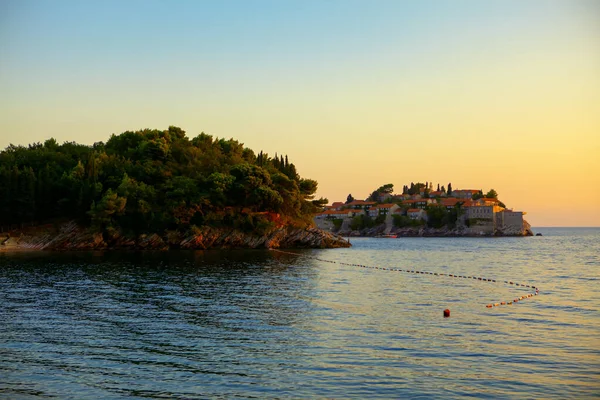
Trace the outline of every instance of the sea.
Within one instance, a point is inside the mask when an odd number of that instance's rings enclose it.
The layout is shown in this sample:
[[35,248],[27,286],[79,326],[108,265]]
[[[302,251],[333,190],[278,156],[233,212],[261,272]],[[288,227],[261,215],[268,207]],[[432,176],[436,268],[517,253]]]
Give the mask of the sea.
[[0,399],[54,398],[61,399],[316,399],[441,399],[464,398],[507,399],[577,399],[600,398],[600,228],[533,228],[543,236],[502,238],[351,238],[352,248],[288,250],[227,250],[147,252],[41,252],[0,253]]

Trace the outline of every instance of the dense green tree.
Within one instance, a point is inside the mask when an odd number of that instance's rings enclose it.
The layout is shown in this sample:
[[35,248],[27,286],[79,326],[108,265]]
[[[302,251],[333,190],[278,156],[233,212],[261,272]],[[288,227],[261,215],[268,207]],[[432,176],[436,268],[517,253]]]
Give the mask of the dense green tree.
[[427,226],[435,228],[440,228],[445,225],[446,225],[448,217],[446,209],[444,207],[437,205],[430,205],[426,207],[427,215]]
[[98,228],[102,230],[110,227],[113,228],[115,223],[115,218],[122,215],[125,211],[125,207],[127,202],[127,198],[119,197],[117,193],[113,192],[112,189],[108,189],[102,198],[97,204],[94,202],[89,213],[93,224]]
[[272,225],[271,219],[277,218],[281,223],[308,224],[328,199],[314,199],[317,188],[317,181],[300,177],[287,155],[271,157],[261,151],[258,156],[235,139],[221,139],[202,133],[190,140],[180,128],[171,126],[166,130],[152,130],[128,131],[118,135],[114,134],[106,141],[87,146],[69,142],[59,144],[53,138],[27,147],[10,145],[0,153],[0,228],[36,221],[42,222],[54,218],[75,218],[101,229],[113,228],[135,233],[168,229],[187,229],[194,225],[211,224],[254,229],[266,229]]
[[360,230],[373,227],[376,224],[374,220],[369,216],[365,214],[361,214],[354,217],[351,221],[350,226],[352,230]]

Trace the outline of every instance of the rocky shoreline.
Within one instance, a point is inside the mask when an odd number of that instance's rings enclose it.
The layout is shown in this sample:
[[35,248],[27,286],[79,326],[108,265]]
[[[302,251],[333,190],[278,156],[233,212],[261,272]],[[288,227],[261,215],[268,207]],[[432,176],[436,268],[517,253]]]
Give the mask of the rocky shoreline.
[[279,227],[265,235],[258,235],[231,229],[204,227],[193,233],[186,233],[175,231],[167,231],[163,235],[155,234],[145,234],[134,237],[127,236],[117,231],[107,231],[100,233],[96,233],[71,221],[58,226],[50,225],[30,228],[13,232],[3,238],[0,247],[0,251],[42,250],[160,250],[182,249],[187,250],[226,249],[312,248],[326,248],[351,247],[347,240],[333,233],[316,228],[298,228],[287,226]]
[[393,228],[387,232],[384,224],[372,228],[359,231],[344,231],[336,232],[340,235],[346,237],[380,237],[384,235],[395,235],[398,237],[516,237],[533,236],[534,234],[529,223],[525,222],[522,230],[505,230],[483,231],[476,228],[459,227],[451,229],[447,227],[437,228],[430,228],[425,226],[419,227]]

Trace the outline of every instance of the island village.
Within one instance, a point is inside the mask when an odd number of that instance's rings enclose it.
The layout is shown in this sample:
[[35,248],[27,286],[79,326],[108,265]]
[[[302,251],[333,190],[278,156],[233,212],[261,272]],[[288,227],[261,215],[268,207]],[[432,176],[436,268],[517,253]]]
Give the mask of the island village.
[[486,193],[478,189],[453,189],[450,183],[447,189],[443,186],[433,190],[433,185],[429,183],[411,183],[410,187],[404,185],[402,194],[393,194],[393,184],[383,185],[372,193],[366,200],[358,200],[349,195],[346,202],[338,201],[324,207],[323,211],[315,216],[315,222],[319,228],[349,236],[371,236],[386,237],[409,236],[529,236],[533,234],[529,224],[524,219],[525,212],[507,208],[498,198],[496,191],[492,189]]

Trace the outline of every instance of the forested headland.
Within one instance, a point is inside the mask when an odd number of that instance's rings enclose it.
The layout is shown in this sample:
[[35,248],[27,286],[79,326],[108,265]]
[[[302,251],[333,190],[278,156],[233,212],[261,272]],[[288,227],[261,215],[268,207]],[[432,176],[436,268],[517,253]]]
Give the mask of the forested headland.
[[182,129],[172,126],[165,130],[143,130],[112,135],[107,141],[86,145],[69,142],[61,144],[52,139],[24,146],[11,145],[0,153],[0,225],[3,231],[56,220],[73,220],[95,232],[118,231],[125,235],[135,236],[148,233],[162,234],[167,231],[189,232],[203,227],[226,228],[257,234],[266,234],[280,226],[311,227],[313,216],[328,200],[313,198],[318,186],[316,180],[301,178],[287,156],[256,153],[234,139],[217,139],[203,132],[190,140]]

